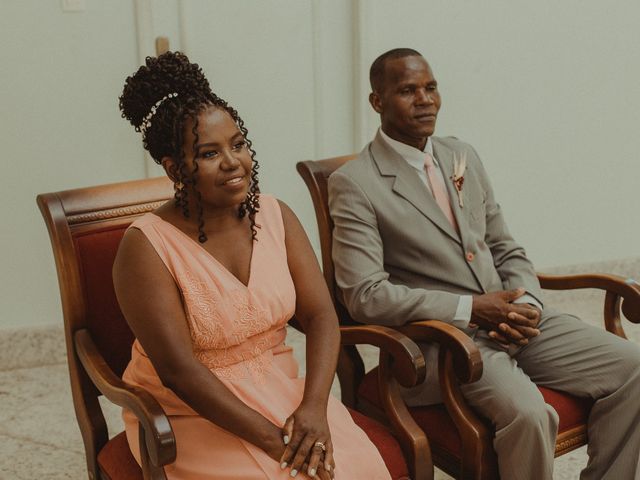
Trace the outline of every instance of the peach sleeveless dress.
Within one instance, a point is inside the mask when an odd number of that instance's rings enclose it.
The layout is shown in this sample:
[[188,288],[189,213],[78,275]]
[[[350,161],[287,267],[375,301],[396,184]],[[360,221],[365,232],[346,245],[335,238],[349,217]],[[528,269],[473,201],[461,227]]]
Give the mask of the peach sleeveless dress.
[[[287,265],[284,228],[279,204],[273,196],[260,195],[261,208],[256,217],[258,228],[250,266],[250,277],[247,287],[196,242],[175,227],[153,214],[146,214],[131,225],[144,233],[174,278],[182,293],[195,354],[239,399],[280,427],[299,404],[303,395],[304,379],[297,378],[298,368],[290,347],[285,345],[286,323],[295,311],[295,290]],[[136,339],[132,348],[132,358],[123,376],[125,381],[145,388],[159,401],[168,416],[176,437],[177,447],[177,461],[164,469],[169,480],[239,480],[290,479],[288,468],[284,470],[262,450],[201,417],[162,384],[145,352]],[[334,449],[336,480],[389,480],[390,476],[378,451],[365,434],[353,421],[345,407],[336,398],[330,397],[328,415]],[[123,413],[128,441],[136,460],[140,463],[138,443],[138,424],[133,414],[125,409]],[[303,472],[298,478],[308,478]]]

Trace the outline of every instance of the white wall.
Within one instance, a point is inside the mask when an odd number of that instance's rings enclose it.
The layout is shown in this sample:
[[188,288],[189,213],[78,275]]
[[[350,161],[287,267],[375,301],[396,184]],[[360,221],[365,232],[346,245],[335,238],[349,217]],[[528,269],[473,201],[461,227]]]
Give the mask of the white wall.
[[[640,104],[640,44],[634,23],[640,16],[640,4],[630,1],[604,5],[598,1],[535,2],[491,0],[481,2],[404,0],[209,0],[87,0],[84,13],[62,13],[59,0],[0,0],[0,106],[0,139],[4,175],[0,206],[4,228],[0,231],[1,299],[0,327],[60,323],[61,313],[53,259],[46,231],[35,204],[36,193],[142,177],[147,173],[139,136],[120,116],[116,102],[126,76],[136,71],[141,55],[152,53],[154,37],[164,35],[202,65],[216,92],[231,102],[244,118],[259,156],[262,190],[275,193],[294,208],[317,246],[315,222],[308,194],[294,167],[296,160],[345,154],[360,149],[378,122],[366,103],[368,65],[379,53],[399,45],[420,49],[431,62],[445,98],[437,134],[457,136],[474,144],[485,161],[514,233],[540,267],[639,256],[637,200]],[[162,174],[157,166],[150,174]]]
[[0,327],[53,323],[61,322],[61,311],[54,263],[46,230],[35,202],[35,195],[39,193],[141,177],[144,173],[142,149],[119,112],[117,98],[122,89],[124,74],[134,71],[137,65],[133,8],[130,1],[87,1],[87,10],[82,13],[62,13],[59,0],[0,0],[0,63],[2,70],[0,76],[0,143],[2,150],[2,185],[0,189],[2,228],[0,232],[0,263],[2,270],[0,281]]

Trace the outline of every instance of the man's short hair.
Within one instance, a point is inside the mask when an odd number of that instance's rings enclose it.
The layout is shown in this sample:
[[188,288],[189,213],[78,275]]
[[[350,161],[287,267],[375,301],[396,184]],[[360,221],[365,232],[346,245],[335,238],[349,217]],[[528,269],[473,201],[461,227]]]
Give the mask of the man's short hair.
[[395,48],[384,53],[375,59],[371,66],[369,75],[371,87],[374,92],[380,90],[383,84],[386,64],[387,61],[410,56],[422,56],[418,51],[408,48]]

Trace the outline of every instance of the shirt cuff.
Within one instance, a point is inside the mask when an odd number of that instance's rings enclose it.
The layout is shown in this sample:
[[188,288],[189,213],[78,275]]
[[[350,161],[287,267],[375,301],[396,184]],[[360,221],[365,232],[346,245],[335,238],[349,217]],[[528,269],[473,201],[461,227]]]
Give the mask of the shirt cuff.
[[521,304],[525,303],[530,304],[537,307],[538,308],[542,311],[543,307],[542,305],[536,298],[529,294],[525,293],[525,294],[512,302],[512,303],[517,304]]
[[458,305],[454,316],[451,323],[454,326],[461,329],[465,329],[468,328],[471,317],[473,301],[473,297],[470,295],[461,295],[459,299]]

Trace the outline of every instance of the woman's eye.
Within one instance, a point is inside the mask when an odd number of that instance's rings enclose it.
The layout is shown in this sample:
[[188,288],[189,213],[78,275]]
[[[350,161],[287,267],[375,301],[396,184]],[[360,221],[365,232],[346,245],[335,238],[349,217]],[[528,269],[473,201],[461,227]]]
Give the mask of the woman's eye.
[[243,141],[240,141],[233,145],[235,150],[239,150],[243,148],[246,144],[246,141],[242,140]]
[[202,159],[203,158],[214,158],[219,153],[216,151],[206,151],[201,154]]

